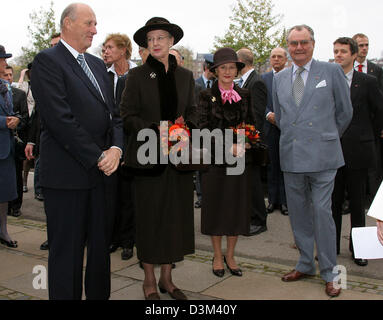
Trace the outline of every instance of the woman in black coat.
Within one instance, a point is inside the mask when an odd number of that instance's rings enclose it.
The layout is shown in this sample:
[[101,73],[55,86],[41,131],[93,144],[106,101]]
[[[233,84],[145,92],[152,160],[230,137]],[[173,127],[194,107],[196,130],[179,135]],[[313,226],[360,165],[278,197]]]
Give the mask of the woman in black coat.
[[[232,145],[225,144],[224,148],[229,149],[234,156],[245,156],[246,163],[244,172],[239,175],[227,175],[227,165],[214,164],[201,175],[203,200],[201,214],[201,233],[211,236],[214,251],[213,266],[213,273],[219,277],[224,277],[224,261],[232,274],[238,276],[242,275],[241,269],[237,265],[234,259],[234,251],[239,235],[247,235],[250,227],[251,193],[255,168],[252,163],[252,155],[250,143],[244,148],[234,142]],[[214,54],[214,64],[210,70],[216,73],[217,79],[212,88],[201,92],[198,105],[199,125],[201,129],[207,128],[211,131],[218,129],[223,130],[235,127],[243,123],[255,126],[255,113],[251,106],[249,93],[247,89],[242,89],[233,83],[239,72],[245,65],[239,61],[235,52],[232,48],[222,48]],[[226,256],[223,256],[221,246],[222,236],[227,236],[227,245]]]
[[[0,153],[0,243],[13,248],[17,248],[17,242],[12,240],[9,235],[7,229],[7,218],[8,202],[17,198],[16,179],[16,173],[14,157],[14,141],[13,130],[16,128],[20,121],[19,117],[14,116],[12,100],[12,96],[9,85],[6,81],[0,79],[0,146],[1,144]],[[3,73],[5,71],[6,59],[13,55],[6,53],[4,47],[0,45],[0,72]]]
[[167,292],[175,299],[186,299],[185,295],[173,284],[171,274],[173,262],[183,261],[184,256],[194,252],[194,230],[193,187],[192,172],[185,173],[177,171],[173,165],[167,164],[143,164],[138,161],[138,151],[143,142],[138,141],[138,133],[145,129],[149,129],[156,135],[155,149],[159,143],[159,127],[161,121],[174,121],[182,115],[187,121],[190,112],[195,109],[194,94],[194,81],[192,72],[178,66],[175,57],[169,54],[169,49],[183,37],[183,30],[176,25],[170,24],[165,18],[152,18],[140,29],[134,35],[135,42],[142,47],[147,47],[150,53],[145,64],[130,71],[128,75],[120,106],[127,143],[124,161],[134,171],[134,199],[136,218],[136,243],[138,259],[143,263],[145,275],[143,290],[146,299],[159,299],[154,271],[154,264],[161,264],[161,273],[158,285],[162,293]]

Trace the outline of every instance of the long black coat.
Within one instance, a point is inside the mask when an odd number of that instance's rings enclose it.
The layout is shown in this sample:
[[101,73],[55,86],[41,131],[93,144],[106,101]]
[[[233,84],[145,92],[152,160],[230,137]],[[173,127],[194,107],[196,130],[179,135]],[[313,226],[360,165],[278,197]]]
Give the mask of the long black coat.
[[[192,72],[182,67],[175,67],[174,74],[177,96],[176,110],[169,113],[168,106],[161,105],[161,99],[165,102],[167,93],[165,92],[166,88],[160,88],[158,79],[159,75],[159,67],[154,58],[149,56],[147,61],[144,65],[134,68],[128,73],[125,88],[123,92],[120,104],[121,116],[123,120],[125,135],[127,135],[127,143],[124,161],[127,166],[137,169],[149,169],[158,171],[162,171],[161,166],[157,165],[141,165],[137,160],[137,151],[143,143],[137,141],[137,135],[140,130],[145,129],[152,129],[157,131],[161,121],[169,120],[174,122],[179,116],[183,116],[187,121],[190,114],[195,112],[194,81]],[[171,54],[169,57],[170,66],[174,66],[175,60]]]

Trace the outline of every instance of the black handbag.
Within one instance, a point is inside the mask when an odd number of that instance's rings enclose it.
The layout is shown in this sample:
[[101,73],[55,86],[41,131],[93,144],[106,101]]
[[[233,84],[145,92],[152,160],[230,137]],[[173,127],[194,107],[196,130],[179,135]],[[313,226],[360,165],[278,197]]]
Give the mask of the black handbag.
[[256,165],[261,166],[267,166],[270,162],[268,150],[268,146],[265,144],[261,142],[256,142],[258,143],[254,144],[252,149],[253,151],[253,161]]

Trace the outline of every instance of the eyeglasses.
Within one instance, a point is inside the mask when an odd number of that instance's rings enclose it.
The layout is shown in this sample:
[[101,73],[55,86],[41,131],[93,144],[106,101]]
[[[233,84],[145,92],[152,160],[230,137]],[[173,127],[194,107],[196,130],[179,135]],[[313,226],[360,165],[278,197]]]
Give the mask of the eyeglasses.
[[162,42],[166,39],[170,37],[166,36],[159,36],[157,37],[148,37],[147,40],[148,43],[153,42],[156,40],[158,42]]
[[289,41],[288,44],[293,47],[297,47],[299,43],[303,48],[303,46],[307,46],[312,40],[302,40],[300,41]]

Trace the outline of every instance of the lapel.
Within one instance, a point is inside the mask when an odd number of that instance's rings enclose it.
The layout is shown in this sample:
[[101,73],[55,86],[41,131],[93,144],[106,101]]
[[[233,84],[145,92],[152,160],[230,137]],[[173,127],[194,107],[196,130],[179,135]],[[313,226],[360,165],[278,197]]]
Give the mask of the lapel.
[[351,98],[353,106],[357,104],[354,103],[358,96],[358,95],[360,88],[361,78],[360,80],[359,73],[356,71],[354,71],[353,77],[350,90],[351,90]]
[[8,115],[7,110],[5,108],[5,100],[4,100],[2,95],[0,93],[0,105],[1,113],[4,113],[4,115]]
[[[58,49],[62,51],[65,57],[67,63],[71,68],[75,74],[87,87],[92,94],[99,100],[104,103],[103,99],[102,98],[99,93],[90,80],[82,68],[74,57],[61,42],[57,45]],[[94,68],[93,70],[91,66],[93,64],[89,60],[88,58],[87,62],[89,67],[91,68],[92,72],[94,72]],[[95,73],[94,75],[96,78],[98,82],[99,80],[97,77]],[[99,83],[100,89],[103,86]]]
[[253,70],[248,77],[246,81],[242,86],[242,88],[248,88],[249,85],[253,78],[255,74],[255,70]]
[[373,64],[369,61],[367,61],[367,74],[376,76],[376,70]]

